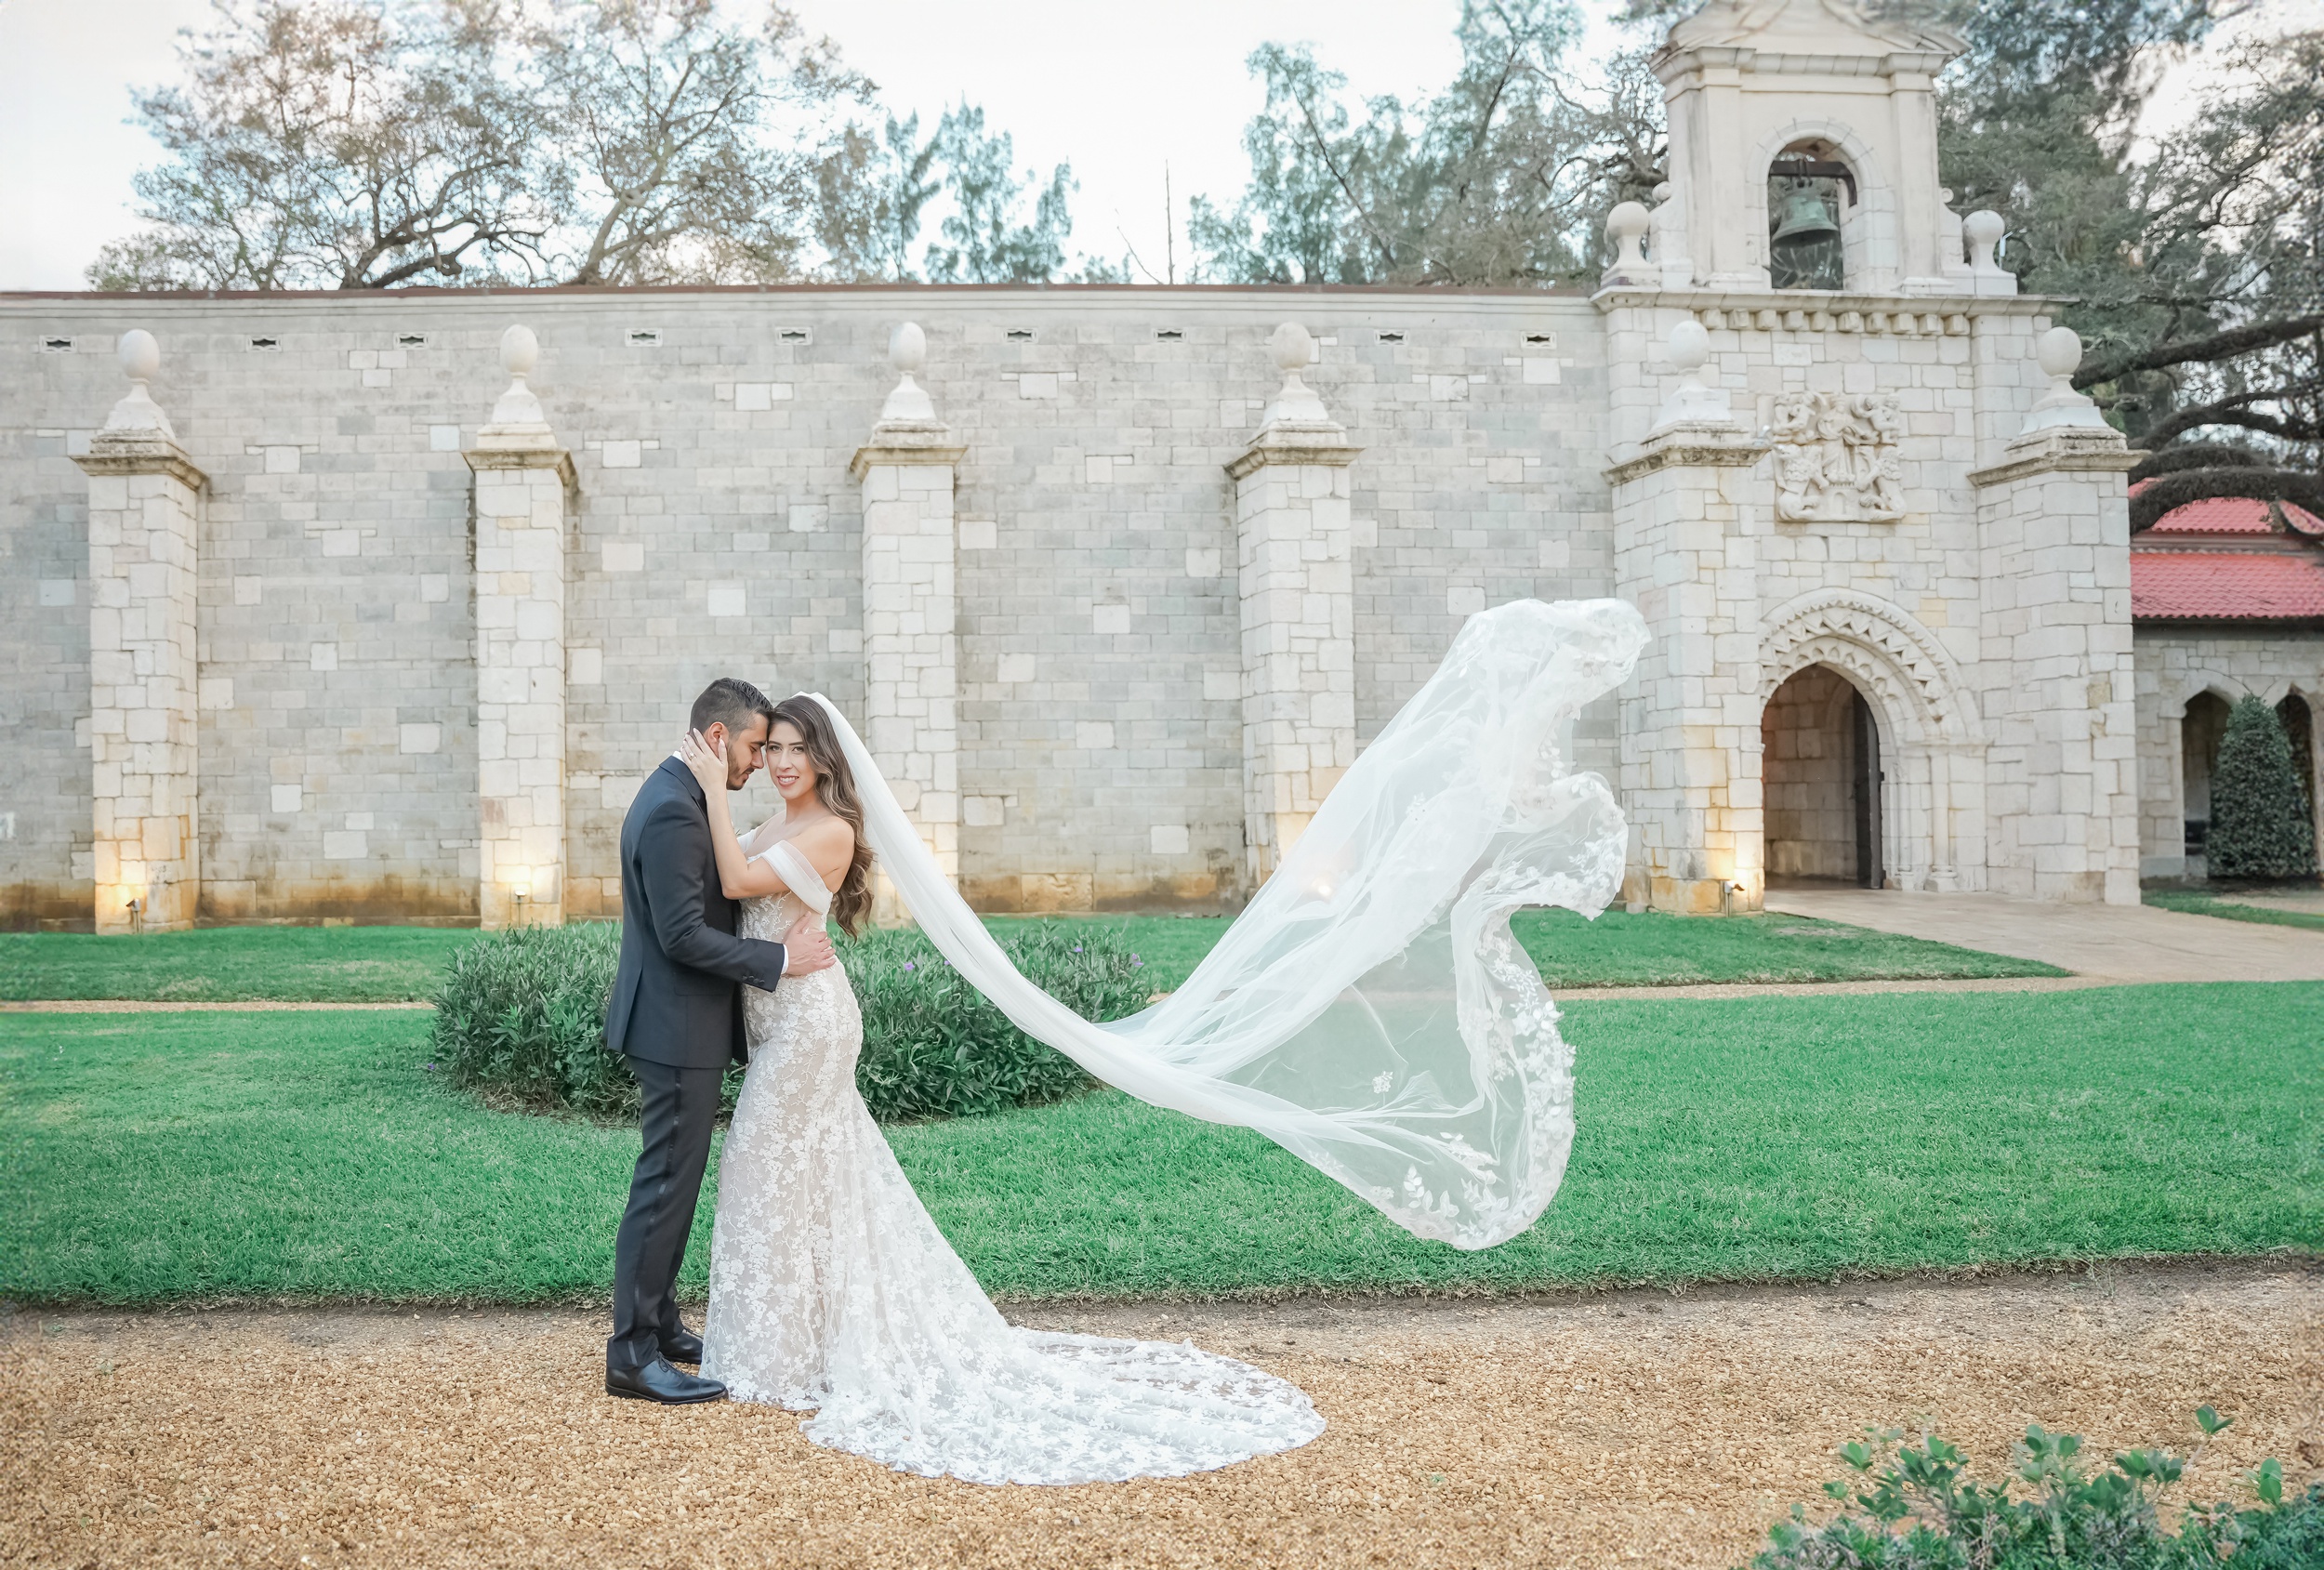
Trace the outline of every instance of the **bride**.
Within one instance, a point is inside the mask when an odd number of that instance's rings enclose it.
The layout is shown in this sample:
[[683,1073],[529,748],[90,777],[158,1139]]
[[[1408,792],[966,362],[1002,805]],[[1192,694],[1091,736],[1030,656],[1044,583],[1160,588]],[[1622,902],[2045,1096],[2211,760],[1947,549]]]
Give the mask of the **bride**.
[[[984,1483],[1065,1484],[1185,1474],[1303,1445],[1325,1424],[1298,1388],[1249,1366],[1182,1344],[1137,1342],[1018,1329],[1006,1323],[927,1214],[858,1094],[854,1077],[863,1023],[843,968],[835,966],[745,995],[750,1062],[720,1165],[702,1370],[737,1399],[817,1412],[801,1431],[815,1443],[865,1455],[899,1470]],[[765,759],[785,811],[739,838],[729,816],[724,754],[690,734],[680,754],[703,784],[724,893],[744,902],[741,936],[778,937],[810,912],[853,933],[868,912],[870,861],[854,780],[825,708],[803,694],[777,704]]]
[[[1502,1243],[1533,1224],[1560,1187],[1574,1136],[1572,1058],[1538,967],[1509,932],[1514,910],[1551,904],[1594,917],[1619,887],[1629,829],[1604,780],[1575,767],[1573,735],[1581,710],[1624,680],[1647,641],[1644,619],[1626,602],[1519,600],[1469,617],[1432,678],[1372,739],[1218,943],[1176,992],[1138,1016],[1102,1024],[1083,1020],[1020,975],[935,863],[847,719],[817,693],[777,705],[767,761],[786,811],[742,838],[727,814],[724,760],[691,737],[681,754],[703,783],[724,892],[746,902],[745,933],[773,936],[810,912],[853,930],[867,906],[872,853],[939,953],[1016,1024],[1109,1084],[1153,1104],[1263,1133],[1416,1234],[1471,1250]],[[853,1088],[862,1022],[843,971],[835,966],[745,996],[751,1062],[720,1165],[703,1370],[742,1399],[816,1410],[806,1436],[912,1471],[980,1481],[1063,1483],[1182,1474],[1304,1445],[1324,1426],[1304,1394],[1261,1370],[1191,1347],[1027,1332],[1007,1326],[925,1213]]]

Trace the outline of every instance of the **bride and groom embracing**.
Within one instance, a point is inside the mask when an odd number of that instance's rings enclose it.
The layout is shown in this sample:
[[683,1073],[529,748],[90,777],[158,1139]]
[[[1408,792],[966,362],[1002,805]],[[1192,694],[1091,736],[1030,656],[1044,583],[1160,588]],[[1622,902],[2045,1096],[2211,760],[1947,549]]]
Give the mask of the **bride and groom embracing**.
[[[1181,1475],[1305,1445],[1325,1426],[1304,1393],[1272,1374],[1192,1346],[1029,1331],[1005,1322],[920,1204],[854,1088],[862,1017],[824,929],[861,924],[875,855],[927,936],[1011,1021],[1113,1086],[1157,1105],[1262,1132],[1417,1234],[1468,1249],[1492,1246],[1528,1227],[1556,1191],[1573,1136],[1571,1062],[1538,971],[1508,933],[1508,914],[1528,904],[1602,909],[1622,875],[1627,828],[1603,781],[1571,766],[1571,724],[1582,706],[1622,680],[1644,643],[1644,624],[1625,603],[1518,601],[1470,618],[1430,681],[1380,733],[1196,972],[1154,1009],[1106,1025],[1084,1021],[1026,981],[950,887],[845,717],[817,693],[771,703],[746,681],[720,679],[695,702],[686,739],[643,785],[622,828],[624,936],[606,1041],[632,1060],[641,1087],[642,1149],[618,1237],[608,1392],[674,1404],[731,1398],[814,1412],[804,1436],[913,1472],[978,1481],[1060,1484]],[[674,1298],[728,1062],[748,1063],[720,1161],[704,1334],[686,1331]],[[781,813],[738,835],[725,798],[763,765],[784,798]]]

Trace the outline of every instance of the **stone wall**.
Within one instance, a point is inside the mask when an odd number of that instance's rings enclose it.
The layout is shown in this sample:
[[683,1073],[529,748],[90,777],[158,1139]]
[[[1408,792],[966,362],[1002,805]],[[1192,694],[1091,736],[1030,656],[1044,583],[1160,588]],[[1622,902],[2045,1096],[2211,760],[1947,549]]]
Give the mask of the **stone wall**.
[[[1310,379],[1363,453],[1350,468],[1357,740],[1367,740],[1431,670],[1462,617],[1489,601],[1609,593],[1604,332],[1588,300],[1539,292],[809,289],[223,297],[0,297],[0,508],[11,748],[0,763],[0,886],[11,925],[87,918],[91,858],[86,480],[72,460],[122,390],[114,340],[140,325],[162,342],[153,394],[207,478],[197,571],[203,918],[476,920],[480,859],[475,481],[464,457],[503,387],[499,336],[521,321],[542,343],[534,386],[576,470],[564,573],[567,910],[584,916],[614,909],[617,826],[636,782],[670,744],[688,698],[717,673],[863,704],[862,488],[847,472],[894,379],[884,354],[897,321],[925,325],[934,408],[963,445],[956,493],[962,886],[988,908],[1235,904],[1244,891],[1240,647],[1233,459],[1280,380],[1264,346],[1280,321],[1300,319],[1318,339]],[[1602,704],[1580,727],[1585,758],[1612,770],[1615,707]]]
[[[2170,879],[2202,875],[2201,867],[2190,867],[2185,852],[2185,824],[2188,815],[2182,724],[2189,700],[2207,691],[2230,706],[2247,693],[2256,693],[2273,706],[2291,693],[2305,698],[2313,713],[2324,713],[2324,640],[2311,631],[2259,629],[2244,632],[2199,627],[2141,627],[2133,637],[2142,876]],[[2309,778],[2324,778],[2324,752],[2317,751],[2317,727],[2312,727]],[[2319,842],[2324,842],[2324,812],[2318,812]]]

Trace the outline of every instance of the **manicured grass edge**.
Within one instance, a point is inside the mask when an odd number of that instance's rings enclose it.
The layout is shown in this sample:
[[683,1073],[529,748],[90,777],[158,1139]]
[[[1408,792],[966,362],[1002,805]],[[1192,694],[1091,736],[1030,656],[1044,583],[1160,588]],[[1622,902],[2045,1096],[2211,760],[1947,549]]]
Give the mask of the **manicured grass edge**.
[[2291,927],[2313,930],[2324,930],[2324,916],[2288,910],[2275,910],[2231,903],[2209,891],[2192,889],[2150,889],[2143,891],[2143,903],[2156,907],[2181,913],[2262,924]]
[[[1968,1285],[2093,1274],[2113,1267],[2157,1271],[2290,1266],[2324,1272],[2324,1249],[2288,1246],[2250,1254],[2139,1252],[2088,1256],[2056,1256],[1890,1271],[1855,1268],[1810,1274],[1743,1273],[1709,1276],[1615,1276],[1533,1285],[1475,1283],[1454,1286],[1395,1283],[1280,1285],[1209,1291],[1167,1290],[1127,1294],[1071,1291],[1037,1295],[990,1293],[992,1302],[1003,1307],[1131,1306],[1144,1304],[1276,1304],[1314,1300],[1525,1300],[1587,1298],[1624,1292],[1656,1292],[1677,1297],[1697,1289],[1838,1286],[1853,1283]],[[436,1310],[604,1310],[605,1295],[561,1292],[535,1296],[290,1294],[191,1296],[145,1299],[0,1292],[0,1317],[12,1313],[125,1313],[286,1312],[323,1309]],[[677,1298],[685,1307],[700,1309],[707,1295],[682,1285]]]

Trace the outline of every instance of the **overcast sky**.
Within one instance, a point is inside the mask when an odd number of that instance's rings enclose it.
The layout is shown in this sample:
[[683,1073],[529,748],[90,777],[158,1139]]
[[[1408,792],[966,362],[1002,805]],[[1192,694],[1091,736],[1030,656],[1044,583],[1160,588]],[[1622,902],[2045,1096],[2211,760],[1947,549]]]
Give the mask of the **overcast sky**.
[[[1165,270],[1164,165],[1169,165],[1179,224],[1191,193],[1232,197],[1248,172],[1239,134],[1261,99],[1243,61],[1263,41],[1307,41],[1360,92],[1420,92],[1446,82],[1459,58],[1450,32],[1459,0],[1181,0],[1156,7],[1084,0],[795,0],[808,25],[833,34],[850,59],[878,83],[885,104],[930,122],[963,96],[986,107],[988,126],[1012,133],[1021,165],[1070,161],[1079,180],[1073,248],[1113,260],[1129,244],[1156,274]],[[99,246],[133,228],[130,176],[157,152],[144,132],[126,124],[129,87],[173,77],[175,33],[208,15],[207,0],[0,0],[0,289],[75,289]],[[1602,56],[1619,42],[1607,21],[1618,0],[1583,0],[1593,24],[1583,53]],[[2316,0],[2264,0],[2263,12],[2294,16]],[[1181,228],[1178,263],[1187,265]]]
[[[988,125],[1012,134],[1021,165],[1070,162],[1078,179],[1074,249],[1118,259],[1128,240],[1157,272],[1164,271],[1164,165],[1168,162],[1181,225],[1189,194],[1233,195],[1248,170],[1238,137],[1261,99],[1243,61],[1266,40],[1308,40],[1362,92],[1415,91],[1444,84],[1459,59],[1450,32],[1459,0],[1178,0],[1169,6],[1121,6],[1100,0],[797,0],[805,22],[836,37],[847,58],[878,84],[884,104],[931,122],[963,96],[986,107]],[[172,77],[176,32],[208,16],[207,0],[0,0],[0,288],[75,289],[99,244],[133,228],[130,175],[156,156],[151,139],[125,121],[129,87]],[[1592,11],[1610,15],[1613,0],[1592,0]]]

